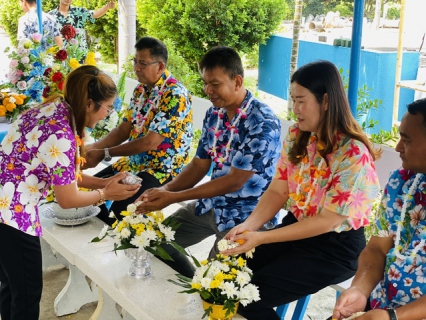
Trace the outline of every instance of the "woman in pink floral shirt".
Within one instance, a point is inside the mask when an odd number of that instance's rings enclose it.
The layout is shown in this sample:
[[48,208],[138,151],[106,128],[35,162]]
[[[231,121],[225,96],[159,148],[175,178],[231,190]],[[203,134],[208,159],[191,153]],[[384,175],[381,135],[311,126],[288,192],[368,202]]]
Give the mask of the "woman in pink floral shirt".
[[39,316],[39,305],[42,289],[42,264],[39,237],[42,233],[38,212],[38,203],[47,189],[52,185],[58,202],[64,208],[80,207],[102,202],[107,199],[118,200],[129,197],[137,191],[137,187],[119,184],[120,176],[109,180],[90,178],[83,179],[83,184],[96,190],[89,192],[80,192],[77,187],[77,180],[79,172],[80,153],[84,152],[79,137],[83,137],[84,126],[92,127],[100,120],[106,117],[117,94],[117,90],[113,81],[96,67],[90,66],[82,66],[69,74],[65,84],[64,97],[54,96],[20,116],[11,126],[0,146],[0,281],[0,311],[2,320],[36,320]]
[[[290,128],[283,145],[282,153],[277,165],[275,177],[255,209],[246,221],[233,229],[226,237],[232,240],[245,240],[242,246],[222,252],[226,254],[238,254],[256,248],[252,259],[248,259],[248,265],[254,272],[252,282],[259,287],[260,300],[244,307],[240,305],[238,312],[248,319],[279,319],[273,308],[313,293],[331,284],[340,282],[352,276],[356,272],[358,255],[365,246],[364,226],[368,224],[373,201],[378,195],[379,185],[373,162],[376,154],[367,138],[351,113],[339,72],[333,64],[327,61],[317,61],[302,67],[293,74],[291,81],[291,97],[293,101],[293,109],[298,122]],[[279,226],[270,231],[256,232],[260,227],[272,218],[289,200],[289,211]]]

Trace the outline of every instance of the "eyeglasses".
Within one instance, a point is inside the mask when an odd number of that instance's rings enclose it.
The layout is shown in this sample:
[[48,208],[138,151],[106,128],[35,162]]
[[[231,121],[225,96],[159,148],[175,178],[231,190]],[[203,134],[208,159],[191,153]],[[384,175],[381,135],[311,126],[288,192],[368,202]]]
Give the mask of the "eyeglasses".
[[115,112],[115,109],[113,107],[109,108],[104,106],[100,103],[98,103],[96,104],[100,106],[100,107],[105,109],[106,111],[107,109],[108,116]]
[[156,61],[148,63],[144,62],[140,60],[138,60],[134,58],[132,59],[131,60],[134,66],[138,66],[138,65],[143,69],[150,65],[152,65],[160,62],[162,61]]

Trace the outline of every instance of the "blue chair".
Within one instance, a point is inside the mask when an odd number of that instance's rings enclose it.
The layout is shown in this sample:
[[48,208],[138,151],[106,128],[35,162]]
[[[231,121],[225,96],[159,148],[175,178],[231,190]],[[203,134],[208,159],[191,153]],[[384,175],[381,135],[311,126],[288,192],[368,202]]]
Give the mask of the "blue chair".
[[[302,298],[297,301],[295,309],[292,316],[291,320],[303,320],[304,315],[306,311],[311,295],[309,295]],[[276,312],[277,313],[281,320],[285,320],[285,315],[289,307],[289,304],[285,304],[277,307]]]

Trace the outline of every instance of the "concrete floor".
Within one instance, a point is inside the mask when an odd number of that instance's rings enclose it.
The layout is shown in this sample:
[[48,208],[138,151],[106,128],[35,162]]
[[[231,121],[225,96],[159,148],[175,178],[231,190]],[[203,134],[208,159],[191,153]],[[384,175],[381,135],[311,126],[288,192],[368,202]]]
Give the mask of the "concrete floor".
[[83,306],[77,313],[63,316],[59,317],[56,316],[54,310],[54,301],[56,297],[65,285],[67,281],[69,272],[68,269],[63,266],[56,266],[50,268],[43,273],[43,290],[42,297],[40,305],[40,320],[53,320],[62,319],[85,320],[89,320],[96,308],[98,302],[89,303]]

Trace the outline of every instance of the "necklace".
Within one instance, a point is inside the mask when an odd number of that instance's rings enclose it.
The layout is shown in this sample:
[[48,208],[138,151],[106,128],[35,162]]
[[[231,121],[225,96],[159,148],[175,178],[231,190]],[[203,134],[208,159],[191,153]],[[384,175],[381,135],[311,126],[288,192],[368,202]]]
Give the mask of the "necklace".
[[[310,202],[312,195],[314,189],[315,189],[321,169],[325,161],[324,158],[321,159],[316,170],[314,180],[311,185],[308,193],[306,199],[301,194],[301,187],[303,180],[302,176],[304,171],[310,168],[310,163],[307,155],[301,160],[302,164],[299,171],[298,178],[298,183],[295,194],[292,195],[298,208],[303,211],[307,208]],[[310,171],[309,173],[309,179],[311,178]]]
[[[142,92],[140,96],[141,99],[136,109],[136,119],[133,120],[132,123],[134,125],[134,129],[135,133],[141,133],[143,129],[143,127],[152,109],[154,109],[155,110],[158,106],[159,101],[164,92],[164,90],[170,77],[170,75],[164,80],[163,84],[159,90],[158,91],[157,87],[153,88],[153,93],[152,91],[151,95],[154,94],[155,96],[152,101],[149,97],[147,99],[143,99],[144,89]],[[149,107],[144,116],[141,113],[143,109],[149,103]],[[140,131],[136,128],[137,120],[139,120],[139,125]]]
[[[419,184],[422,174],[416,174],[415,178],[408,192],[404,197],[403,204],[401,211],[400,220],[397,224],[397,230],[394,242],[395,248],[395,256],[402,260],[406,260],[407,257],[401,254],[400,248],[402,248],[402,245],[399,245],[401,238],[401,234],[404,222],[408,204],[408,200],[412,198],[415,193],[415,191]],[[425,243],[425,241],[423,238],[412,250],[410,255],[415,256],[419,250],[423,247]]]
[[[220,169],[223,164],[227,159],[231,150],[231,143],[233,139],[235,131],[238,133],[237,126],[240,119],[247,117],[246,112],[255,97],[252,96],[247,102],[245,106],[241,111],[239,107],[237,110],[237,115],[233,122],[230,124],[226,121],[224,130],[219,130],[220,123],[224,116],[224,109],[220,109],[218,113],[217,121],[216,125],[214,129],[214,137],[213,144],[211,150],[211,154],[213,155],[213,159],[218,165]],[[222,156],[222,154],[217,152],[217,146],[218,138],[225,130],[230,129],[230,136],[227,143],[225,147],[225,156]]]

